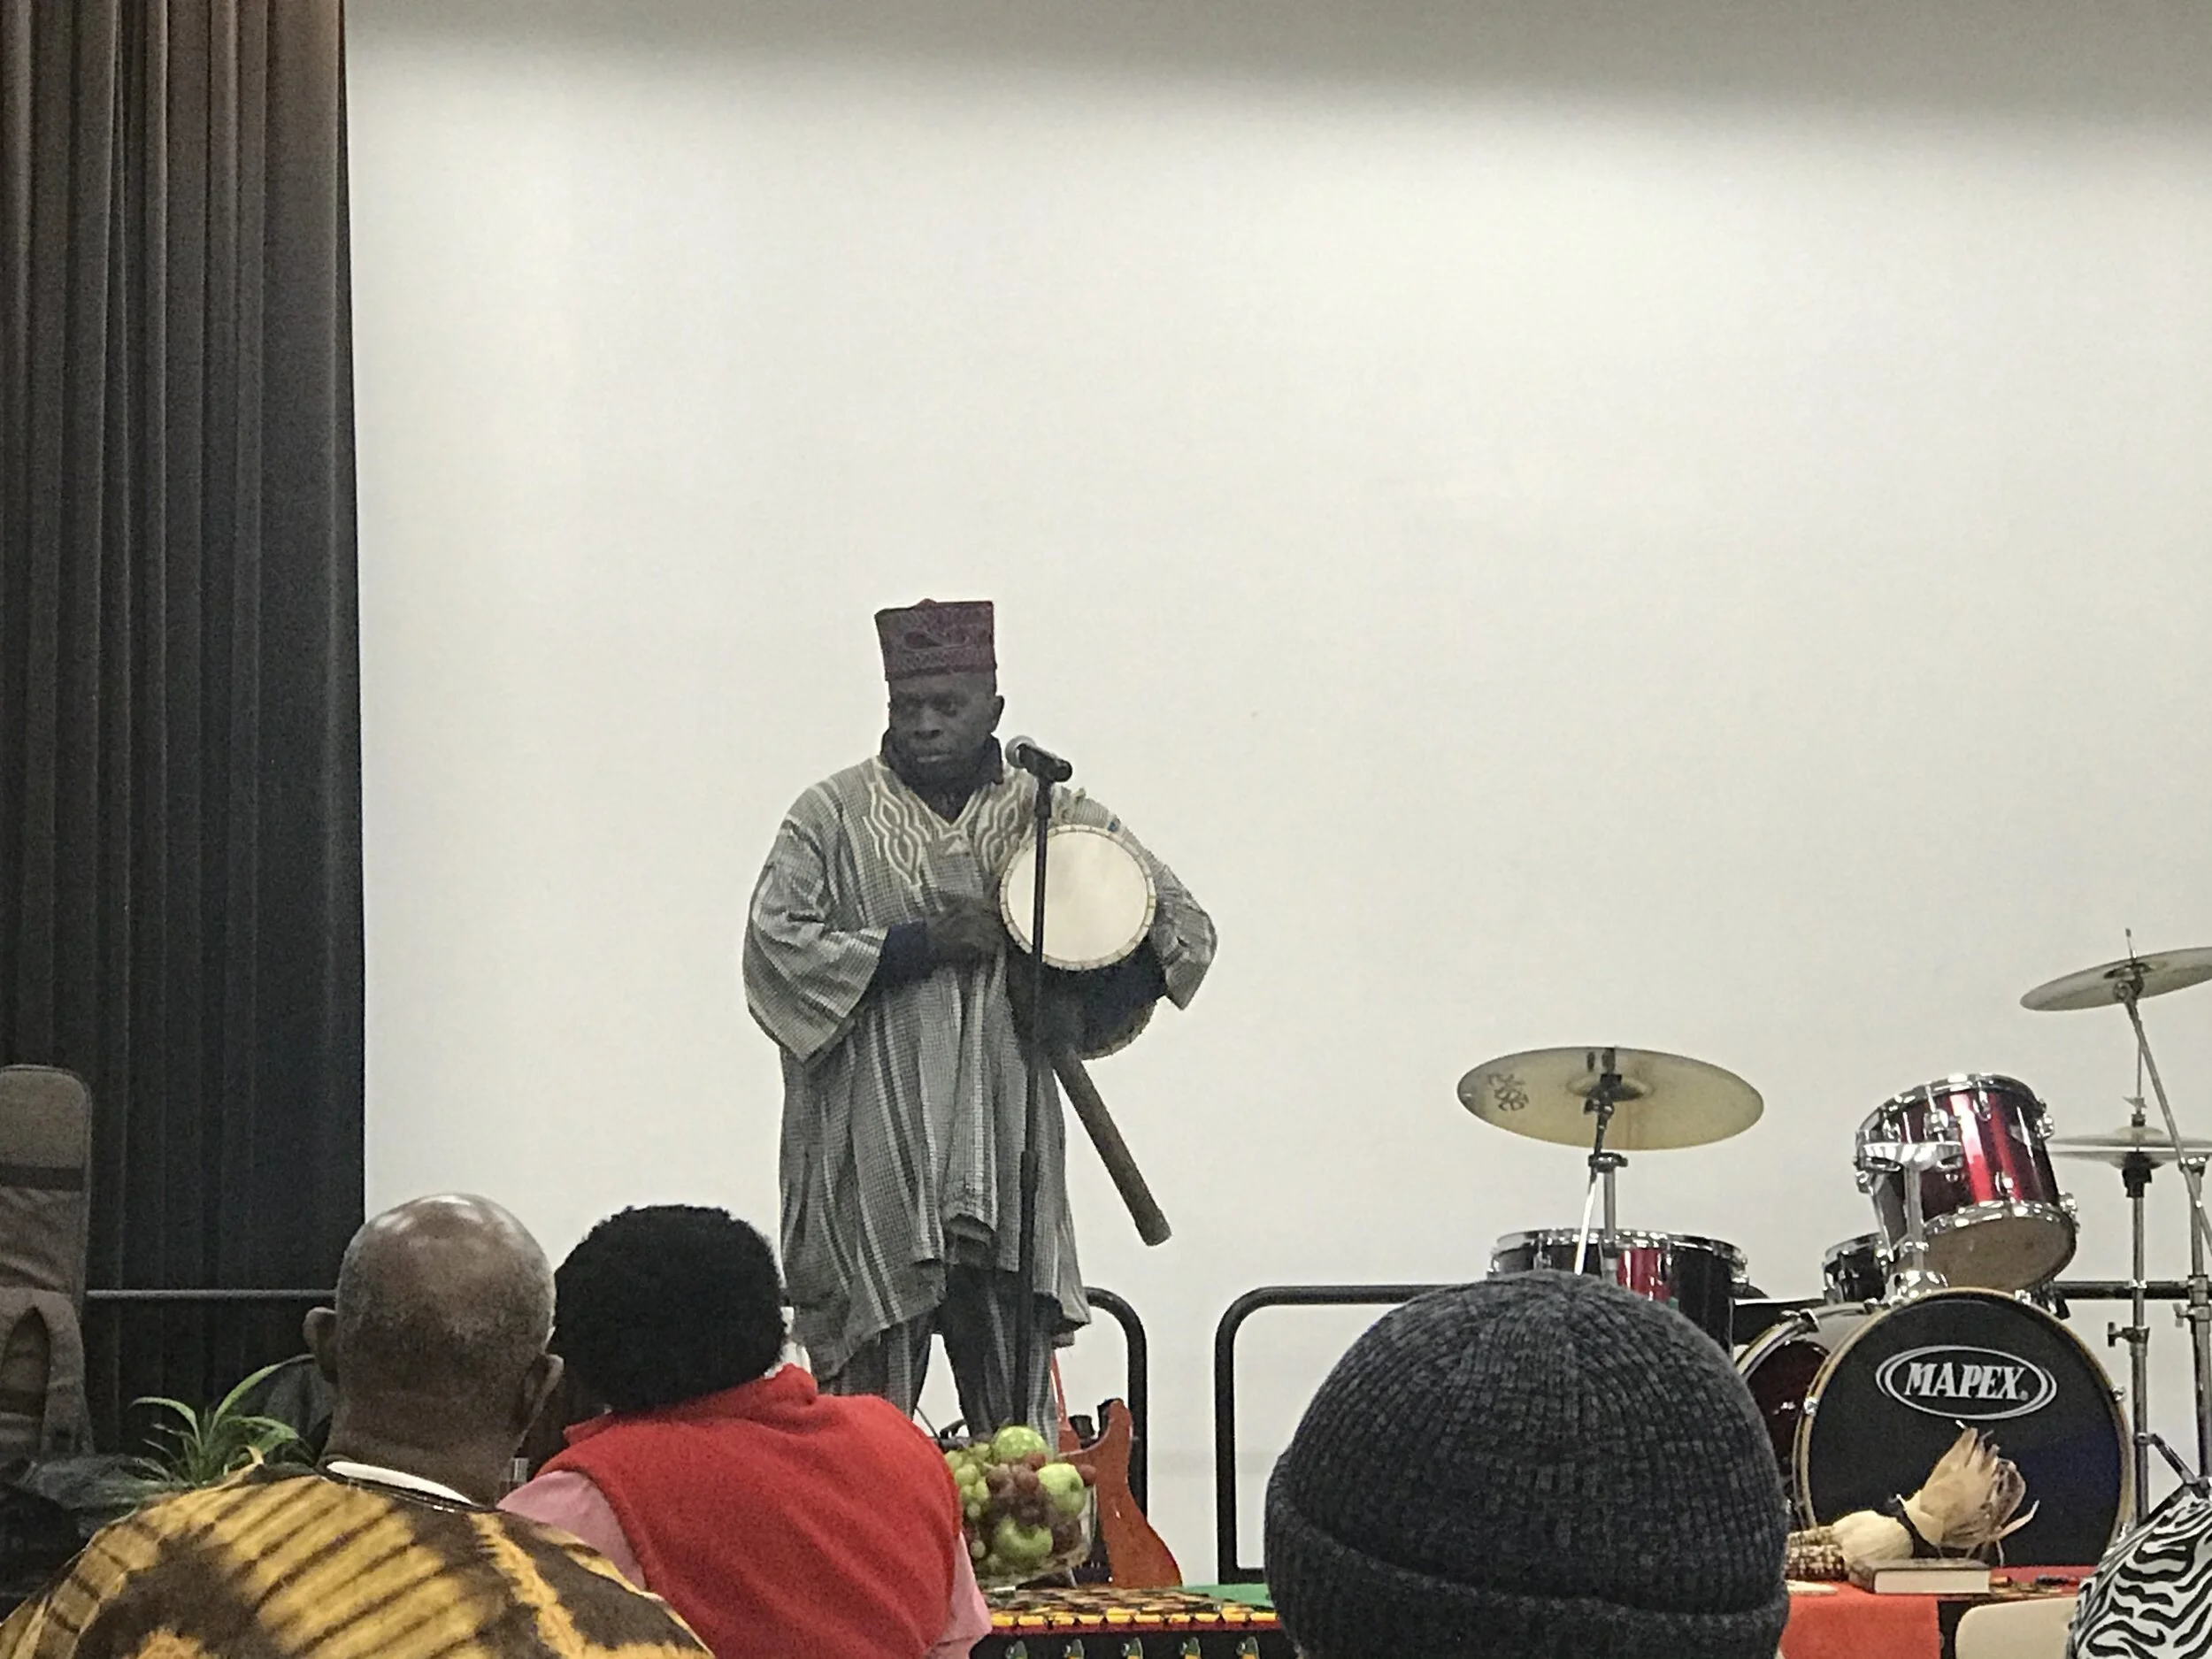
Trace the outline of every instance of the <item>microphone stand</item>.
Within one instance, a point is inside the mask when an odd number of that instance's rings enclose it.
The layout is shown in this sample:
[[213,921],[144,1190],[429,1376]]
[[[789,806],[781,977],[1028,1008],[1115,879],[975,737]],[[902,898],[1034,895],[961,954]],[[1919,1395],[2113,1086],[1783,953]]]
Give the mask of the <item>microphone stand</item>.
[[[1018,1249],[1015,1375],[1019,1414],[1027,1415],[1037,1332],[1034,1307],[1037,1269],[1036,1214],[1040,1180],[1039,1142],[1043,1116],[1044,1092],[1051,1062],[1045,1028],[1046,967],[1045,943],[1048,855],[1052,810],[1052,784],[1040,775],[1034,779],[1033,834],[1033,893],[1030,944],[1031,1025],[1028,1041],[1023,1144],[1019,1167],[1020,1233]],[[1055,1443],[1055,1435],[1046,1433],[1048,1444]],[[1047,1425],[1034,1425],[1041,1433]]]

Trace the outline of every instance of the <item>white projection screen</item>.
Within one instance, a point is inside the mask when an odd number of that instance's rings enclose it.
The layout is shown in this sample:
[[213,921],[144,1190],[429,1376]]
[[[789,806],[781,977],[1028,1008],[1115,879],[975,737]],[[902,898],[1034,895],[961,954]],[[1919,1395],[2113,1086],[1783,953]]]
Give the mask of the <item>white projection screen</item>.
[[[804,786],[872,750],[883,718],[870,612],[923,596],[995,598],[1010,725],[1057,747],[1212,910],[1223,948],[1197,1003],[1095,1071],[1178,1233],[1147,1251],[1079,1143],[1071,1179],[1088,1280],[1127,1297],[1150,1332],[1154,1515],[1193,1579],[1212,1577],[1211,1333],[1229,1302],[1256,1285],[1478,1278],[1499,1233],[1574,1221],[1581,1163],[1469,1118],[1454,1083],[1492,1055],[1585,1041],[1668,1048],[1730,1068],[1763,1093],[1764,1119],[1724,1145],[1633,1156],[1621,1179],[1624,1221],[1734,1240],[1767,1290],[1810,1294],[1824,1248],[1871,1225],[1849,1164],[1857,1122],[1888,1094],[1955,1071],[2014,1073],[2050,1102],[2061,1133],[2116,1125],[2137,1077],[2120,1013],[2025,1013],[2023,990],[2139,945],[2211,945],[2212,14],[2194,4],[1509,4],[1494,0],[1027,5],[968,0],[354,0],[349,33],[366,745],[371,1200],[476,1188],[512,1204],[557,1256],[595,1218],[634,1202],[714,1202],[774,1227],[780,1075],[735,976],[742,905],[782,811]],[[1240,1348],[1242,1557],[1259,1558],[1261,1486],[1307,1395],[1373,1310],[1261,1315]],[[2212,1133],[2212,987],[2145,1005],[2184,1123]],[[2084,1276],[2125,1272],[2126,1210],[2110,1171],[2073,1164]],[[2156,1427],[2193,1455],[2185,1341],[2155,1310]],[[1064,1360],[1079,1408],[1121,1387],[1120,1340],[1102,1321]],[[2153,1185],[2154,1271],[2186,1271],[2184,1216],[2170,1176]],[[2075,1310],[2074,1329],[2124,1379],[2103,1303]]]

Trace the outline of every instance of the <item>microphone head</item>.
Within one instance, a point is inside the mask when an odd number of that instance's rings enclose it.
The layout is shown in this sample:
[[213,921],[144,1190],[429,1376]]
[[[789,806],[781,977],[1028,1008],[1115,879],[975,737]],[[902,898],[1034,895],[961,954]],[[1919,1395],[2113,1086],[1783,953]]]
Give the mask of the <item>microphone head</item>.
[[1003,752],[1007,763],[1017,769],[1027,771],[1048,782],[1064,782],[1072,775],[1071,764],[1025,736],[1017,736],[1005,742]]

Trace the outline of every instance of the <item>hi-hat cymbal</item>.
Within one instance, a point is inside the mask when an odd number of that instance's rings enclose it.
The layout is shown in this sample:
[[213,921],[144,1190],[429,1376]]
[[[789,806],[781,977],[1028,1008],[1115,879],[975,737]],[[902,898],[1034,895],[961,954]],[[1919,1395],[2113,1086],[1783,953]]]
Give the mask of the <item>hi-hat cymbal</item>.
[[2076,1010],[2126,1002],[2131,992],[2137,1000],[2162,995],[2212,979],[2212,949],[2196,948],[2122,959],[2056,978],[2024,994],[2020,1000],[2023,1007],[2036,1011]]
[[1590,1146],[1596,1130],[1595,1114],[1588,1103],[1609,1051],[1621,1082],[1605,1143],[1622,1153],[1703,1145],[1732,1137],[1755,1124],[1764,1109],[1761,1094],[1740,1078],[1721,1068],[1689,1057],[1654,1051],[1593,1047],[1549,1048],[1511,1055],[1478,1065],[1462,1079],[1457,1088],[1463,1105],[1479,1118],[1518,1134],[1555,1143]]
[[[2108,1133],[2053,1138],[2047,1144],[2053,1157],[2094,1161],[2122,1168],[2131,1156],[2139,1153],[2152,1166],[2163,1167],[2176,1162],[2174,1144],[2161,1126],[2130,1125]],[[2181,1141],[2185,1153],[2191,1157],[2212,1156],[2212,1140],[2185,1136]]]

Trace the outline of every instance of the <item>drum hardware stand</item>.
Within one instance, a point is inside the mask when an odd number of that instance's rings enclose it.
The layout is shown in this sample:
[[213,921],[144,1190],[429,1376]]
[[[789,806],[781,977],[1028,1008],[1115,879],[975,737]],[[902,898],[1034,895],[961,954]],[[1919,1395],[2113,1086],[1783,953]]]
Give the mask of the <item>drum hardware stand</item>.
[[[2139,1525],[2148,1516],[2149,1455],[2154,1438],[2149,1429],[2150,1393],[2148,1356],[2146,1195],[2156,1165],[2145,1153],[2130,1152],[2120,1167],[2131,1212],[2131,1322],[2126,1326],[2108,1323],[2108,1347],[2125,1340],[2130,1349],[2130,1387],[2132,1420],[2133,1494],[2134,1519]],[[2144,1102],[2139,1095],[2131,1098],[2133,1126],[2144,1125]],[[2170,1460],[2173,1454],[2160,1442],[2161,1448]],[[2202,1260],[2200,1244],[2196,1257]]]
[[[2138,1438],[2158,1450],[2177,1478],[2181,1489],[2201,1497],[2212,1489],[2212,1479],[2192,1470],[2161,1434],[2152,1432]],[[2147,1517],[2142,1494],[2139,1488],[2135,1501],[2139,1524]]]
[[[2117,999],[2125,1009],[2133,1029],[2143,1069],[2150,1081],[2186,1188],[2191,1217],[2192,1271],[2188,1308],[2184,1317],[2192,1323],[2195,1363],[2195,1402],[2200,1477],[2212,1478],[2212,1333],[2206,1322],[2212,1319],[2212,1286],[2208,1286],[2205,1271],[2208,1242],[2212,1242],[2212,1221],[2208,1220],[2203,1201],[2201,1178],[2204,1160],[2189,1156],[2152,1052],[2139,1010],[2139,1002],[2144,985],[2144,971],[2139,964],[2116,982]],[[2139,1259],[2137,1279],[2143,1278]]]
[[[2202,1492],[2206,1477],[2212,1477],[2212,1413],[2206,1409],[2208,1396],[2212,1394],[2212,1279],[2208,1279],[2205,1242],[2200,1233],[2193,1228],[2191,1235],[2191,1267],[2186,1305],[2174,1308],[2177,1323],[2190,1326],[2197,1405],[2199,1480],[2193,1484]],[[2198,1157],[2182,1160],[2185,1174],[2194,1175],[2200,1181],[2206,1160]]]
[[1586,1268],[1592,1237],[1590,1223],[1594,1200],[1602,1192],[1603,1238],[1609,1241],[1617,1236],[1617,1225],[1616,1176],[1627,1161],[1622,1154],[1607,1150],[1603,1142],[1624,1087],[1624,1079],[1617,1069],[1617,1051],[1611,1048],[1592,1053],[1591,1064],[1600,1073],[1586,1101],[1585,1110],[1595,1114],[1596,1123],[1592,1151],[1587,1162],[1590,1173],[1573,1271],[1579,1275]]
[[1870,1142],[1862,1150],[1871,1167],[1899,1171],[1905,1210],[1905,1236],[1898,1248],[1889,1279],[1890,1301],[1898,1302],[1949,1286],[1946,1276],[1928,1267],[1923,1181],[1925,1171],[1956,1167],[1963,1159],[1963,1148],[1959,1141]]
[[1036,1215],[1041,1176],[1038,1147],[1041,1131],[1045,1080],[1051,1061],[1046,1030],[1046,926],[1048,856],[1052,814],[1052,783],[1041,774],[1034,780],[1033,834],[1034,838],[1033,903],[1029,964],[1032,1030],[1028,1045],[1023,1142],[1019,1167],[1020,1233],[1018,1256],[1015,1386],[1018,1423],[1028,1411],[1031,1373],[1034,1357],[1037,1320],[1033,1306],[1037,1277]]

